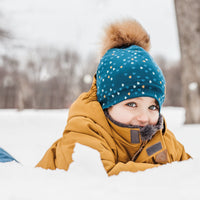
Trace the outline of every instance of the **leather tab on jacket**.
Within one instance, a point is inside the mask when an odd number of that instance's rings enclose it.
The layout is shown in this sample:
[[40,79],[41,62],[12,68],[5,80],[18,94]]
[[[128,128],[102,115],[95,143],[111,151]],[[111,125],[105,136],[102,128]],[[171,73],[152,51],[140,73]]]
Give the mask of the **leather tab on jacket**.
[[150,156],[162,149],[162,145],[161,142],[159,142],[151,146],[146,149],[148,156]]
[[140,138],[139,134],[140,134],[139,130],[132,130],[130,131],[131,133],[131,143],[137,144],[140,143]]

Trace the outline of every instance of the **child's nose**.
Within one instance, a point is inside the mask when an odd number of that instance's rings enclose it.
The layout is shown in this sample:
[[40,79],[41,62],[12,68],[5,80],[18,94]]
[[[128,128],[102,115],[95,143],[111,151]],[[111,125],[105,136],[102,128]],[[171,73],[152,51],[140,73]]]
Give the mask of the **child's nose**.
[[144,110],[141,110],[136,117],[136,119],[138,123],[139,126],[144,126],[148,125],[149,121],[148,113]]

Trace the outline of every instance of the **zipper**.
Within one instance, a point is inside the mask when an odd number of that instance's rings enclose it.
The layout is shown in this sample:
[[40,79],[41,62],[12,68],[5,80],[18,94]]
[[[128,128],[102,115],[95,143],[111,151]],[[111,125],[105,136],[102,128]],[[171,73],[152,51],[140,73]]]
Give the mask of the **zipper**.
[[139,149],[133,156],[131,160],[134,161],[136,160],[140,153],[144,148],[145,146],[148,142],[149,141],[146,141],[142,142],[142,143]]

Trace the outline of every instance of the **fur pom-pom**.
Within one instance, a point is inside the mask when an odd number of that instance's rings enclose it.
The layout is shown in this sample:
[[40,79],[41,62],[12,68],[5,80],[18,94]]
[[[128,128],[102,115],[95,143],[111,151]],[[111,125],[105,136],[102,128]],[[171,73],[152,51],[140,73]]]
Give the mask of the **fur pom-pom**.
[[141,47],[147,51],[149,51],[150,47],[150,38],[149,36],[143,27],[135,20],[125,20],[120,22],[114,23],[108,26],[105,30],[105,35],[103,39],[101,54],[101,58],[109,49],[114,48],[127,47],[131,45],[137,45]]

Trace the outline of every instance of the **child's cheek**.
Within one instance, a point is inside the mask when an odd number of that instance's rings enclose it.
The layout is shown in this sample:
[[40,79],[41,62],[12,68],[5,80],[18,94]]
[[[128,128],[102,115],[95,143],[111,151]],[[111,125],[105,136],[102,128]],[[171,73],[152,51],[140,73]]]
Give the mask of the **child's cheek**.
[[134,119],[134,117],[133,112],[132,112],[125,110],[120,110],[122,111],[118,113],[118,120],[116,121],[123,123],[123,124],[127,124],[127,125],[131,124],[131,123]]
[[156,125],[158,122],[159,116],[159,112],[156,112],[150,115],[150,124],[152,125]]

